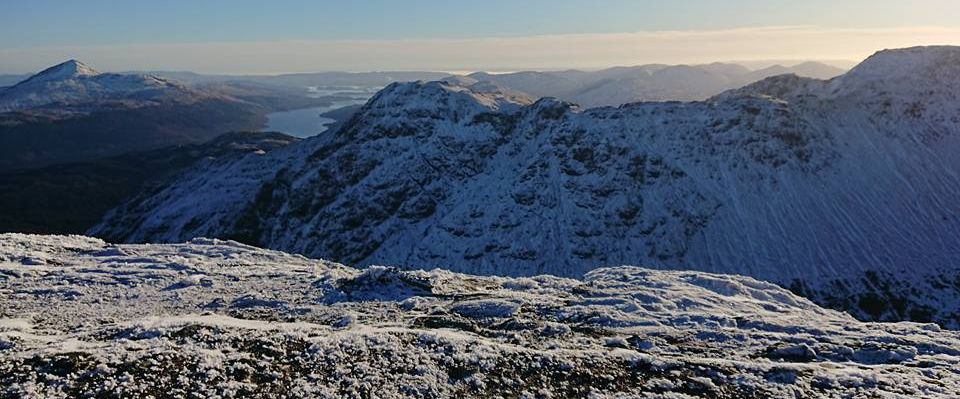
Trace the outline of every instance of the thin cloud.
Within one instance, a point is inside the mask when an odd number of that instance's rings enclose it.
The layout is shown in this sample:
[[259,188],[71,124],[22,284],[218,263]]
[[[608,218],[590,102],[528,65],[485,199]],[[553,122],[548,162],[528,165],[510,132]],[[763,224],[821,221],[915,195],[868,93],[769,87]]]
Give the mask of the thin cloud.
[[344,40],[330,41],[308,40],[247,42],[147,44],[0,49],[0,71],[33,71],[68,58],[78,58],[105,70],[188,70],[206,73],[270,73],[339,70],[357,71],[380,70],[499,70],[574,68],[593,68],[651,63],[702,63],[723,60],[740,60],[803,59],[860,60],[880,49],[924,45],[960,43],[960,27],[919,27],[848,29],[790,26],[692,31],[664,31],[606,34],[573,34],[499,38],[388,40]]

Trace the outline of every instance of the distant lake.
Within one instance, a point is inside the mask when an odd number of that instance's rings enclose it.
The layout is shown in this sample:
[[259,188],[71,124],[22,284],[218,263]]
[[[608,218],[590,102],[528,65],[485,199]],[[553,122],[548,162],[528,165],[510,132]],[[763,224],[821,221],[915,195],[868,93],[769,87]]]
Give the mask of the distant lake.
[[281,132],[292,136],[304,138],[313,136],[321,133],[327,130],[327,126],[335,122],[333,119],[321,117],[320,115],[334,109],[339,108],[339,106],[331,107],[319,107],[272,113],[267,115],[267,123],[263,131],[272,131]]
[[272,131],[281,132],[292,136],[304,138],[314,136],[326,131],[329,125],[336,121],[332,119],[321,117],[321,114],[340,108],[352,105],[364,103],[378,91],[379,87],[350,87],[307,87],[308,97],[319,98],[334,96],[341,99],[345,97],[349,99],[338,101],[329,106],[309,108],[272,113],[267,115],[267,124],[261,131]]

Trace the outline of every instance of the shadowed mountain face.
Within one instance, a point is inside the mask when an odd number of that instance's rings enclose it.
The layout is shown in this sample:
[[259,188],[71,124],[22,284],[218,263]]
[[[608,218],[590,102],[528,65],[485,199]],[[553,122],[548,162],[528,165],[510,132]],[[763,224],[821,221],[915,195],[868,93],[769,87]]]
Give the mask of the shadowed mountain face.
[[690,101],[703,100],[727,90],[732,89],[776,75],[789,74],[821,79],[829,79],[842,74],[844,70],[817,62],[810,62],[788,67],[778,65],[754,71],[735,64],[715,63],[706,65],[688,66],[647,65],[632,67],[620,67],[591,72],[575,71],[543,72],[523,72],[503,74],[475,73],[462,78],[468,83],[475,81],[489,81],[539,97],[554,97],[586,107],[612,106],[641,101]]
[[77,163],[60,164],[41,168],[0,172],[0,232],[80,234],[98,222],[108,210],[122,203],[125,199],[194,164],[237,156],[257,156],[297,141],[298,139],[278,133],[231,133],[222,135],[206,143],[181,145],[143,152],[138,152]]
[[378,94],[336,132],[258,157],[197,168],[111,212],[91,233],[114,240],[177,242],[199,236],[232,238],[258,245],[361,265],[381,264],[450,269],[485,274],[532,275],[542,273],[575,276],[600,266],[628,264],[748,275],[787,286],[821,303],[872,320],[932,320],[954,327],[960,326],[960,238],[960,151],[960,101],[960,48],[933,47],[880,52],[847,74],[829,81],[783,75],[697,103],[636,103],[617,108],[585,109],[546,98],[533,104],[522,97],[481,85],[473,88],[449,82],[393,84]]
[[257,130],[263,123],[263,116],[256,106],[231,100],[209,99],[189,104],[177,103],[161,103],[135,107],[109,106],[78,112],[66,109],[36,111],[32,110],[12,112],[0,114],[0,170],[24,169],[63,163],[77,162],[176,145],[204,142],[228,131]]

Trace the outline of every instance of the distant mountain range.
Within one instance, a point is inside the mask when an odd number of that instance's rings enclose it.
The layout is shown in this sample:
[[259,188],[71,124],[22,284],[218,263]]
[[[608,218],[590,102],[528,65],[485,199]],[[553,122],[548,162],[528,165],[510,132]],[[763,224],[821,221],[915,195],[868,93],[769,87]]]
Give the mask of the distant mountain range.
[[[482,81],[494,83],[516,90],[525,92],[534,97],[555,97],[587,107],[621,104],[640,101],[702,100],[726,90],[736,88],[772,76],[791,73],[806,77],[828,79],[841,74],[846,70],[818,62],[805,62],[791,66],[776,65],[756,70],[732,63],[717,63],[701,65],[675,65],[653,64],[629,67],[617,67],[596,71],[581,71],[577,70],[540,72],[532,71],[498,74],[479,72],[464,76],[452,76],[444,72],[414,71],[362,72],[326,72],[271,75],[222,75],[177,71],[124,72],[121,76],[149,76],[193,87],[246,84],[297,89],[308,87],[382,87],[394,82],[429,81],[448,79],[459,79],[461,83],[470,84]],[[13,85],[29,77],[29,75],[0,75],[0,87]]]
[[414,71],[374,72],[324,72],[269,75],[217,75],[178,71],[152,71],[151,74],[169,79],[194,85],[203,84],[233,82],[247,82],[300,88],[314,86],[375,86],[382,87],[391,83],[424,80],[437,80],[449,76],[449,73],[441,72]]
[[[960,321],[960,133],[960,47],[928,47],[879,52],[844,75],[826,81],[784,74],[701,101],[682,103],[634,103],[615,108],[586,109],[555,99],[533,100],[516,92],[522,82],[541,80],[525,89],[561,81],[556,73],[503,75],[501,85],[469,81],[393,84],[381,91],[336,132],[299,142],[262,156],[223,160],[186,171],[164,186],[141,194],[110,213],[90,234],[125,242],[179,242],[196,237],[217,237],[359,265],[394,265],[455,270],[483,274],[578,276],[596,267],[622,264],[740,274],[776,282],[827,306],[850,312],[861,319],[934,321],[957,328]],[[713,77],[717,70],[744,70],[716,64],[704,67],[650,67],[627,75]]]
[[819,79],[828,79],[845,73],[843,69],[816,62],[808,62],[789,67],[777,65],[754,71],[737,64],[716,63],[696,66],[678,65],[671,66],[658,64],[605,69],[598,71],[522,72],[502,74],[476,73],[461,77],[460,83],[491,82],[527,93],[534,97],[554,97],[586,107],[612,106],[641,101],[688,101],[703,100],[727,90],[737,88],[775,75],[790,74]]

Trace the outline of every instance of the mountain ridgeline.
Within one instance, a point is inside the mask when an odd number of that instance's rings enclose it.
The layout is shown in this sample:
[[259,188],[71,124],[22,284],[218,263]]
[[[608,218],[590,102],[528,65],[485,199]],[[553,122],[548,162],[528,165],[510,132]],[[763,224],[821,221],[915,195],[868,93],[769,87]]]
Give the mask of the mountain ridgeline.
[[0,172],[44,167],[59,164],[85,162],[137,152],[154,150],[172,146],[201,144],[227,132],[260,130],[266,119],[265,114],[273,111],[330,104],[330,100],[307,98],[305,90],[284,87],[226,84],[207,87],[189,86],[154,75],[101,73],[76,60],[70,60],[42,71],[10,87],[0,88]]
[[789,67],[777,65],[757,70],[752,70],[738,64],[720,63],[701,65],[667,65],[655,64],[612,68],[596,71],[580,71],[576,70],[545,72],[532,71],[498,74],[480,72],[454,78],[463,83],[490,82],[524,92],[535,97],[554,97],[586,107],[615,106],[638,101],[691,101],[704,100],[727,90],[737,88],[775,75],[792,74],[805,77],[827,79],[843,74],[843,69],[816,62],[806,62]]
[[237,239],[242,242],[357,265],[397,265],[486,274],[578,276],[600,266],[627,265],[741,274],[778,283],[825,306],[848,311],[860,319],[934,321],[949,327],[960,327],[960,106],[960,47],[928,47],[879,52],[846,74],[827,80],[781,75],[695,103],[640,103],[588,109],[547,97],[536,102],[490,85],[444,82],[392,84],[379,93],[333,134],[319,136],[258,156],[212,160],[183,173],[163,187],[143,193],[112,212],[89,233],[110,240],[128,242],[179,242],[201,236]]
[[190,102],[200,95],[184,86],[152,75],[132,74],[103,74],[76,60],[70,60],[46,69],[0,92],[0,113],[54,105],[58,106],[77,105],[106,102],[121,103],[139,103],[149,101],[176,100],[184,102]]

